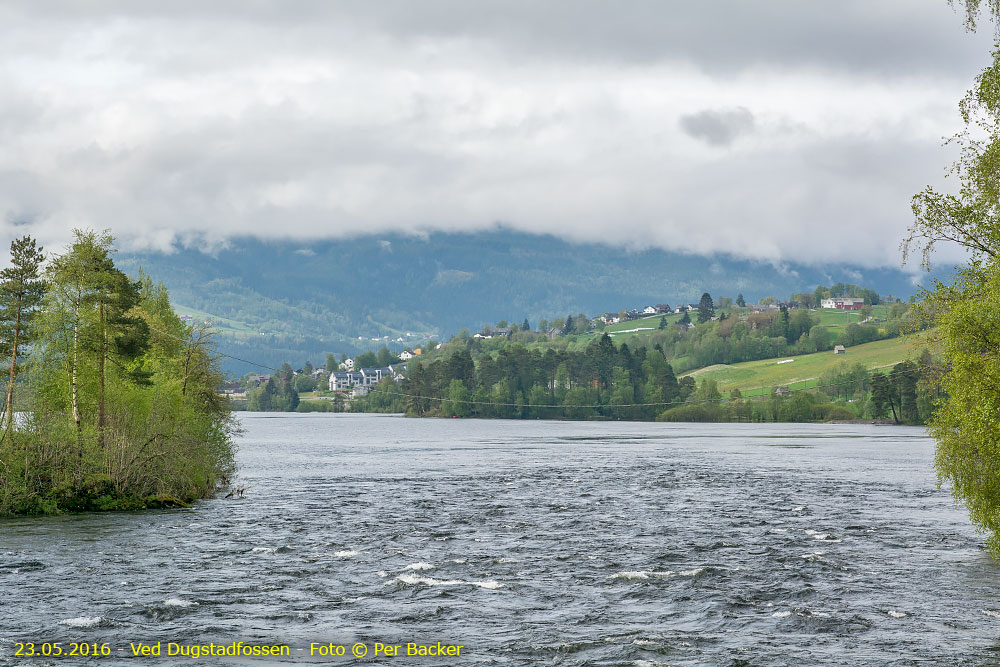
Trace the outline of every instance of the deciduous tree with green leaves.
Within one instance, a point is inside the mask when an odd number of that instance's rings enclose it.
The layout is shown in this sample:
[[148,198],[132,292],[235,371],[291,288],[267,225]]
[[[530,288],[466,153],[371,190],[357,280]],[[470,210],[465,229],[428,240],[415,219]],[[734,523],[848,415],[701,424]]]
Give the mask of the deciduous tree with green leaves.
[[[935,244],[952,241],[968,251],[969,263],[959,269],[953,284],[936,281],[922,296],[921,311],[924,317],[937,325],[937,336],[948,371],[940,378],[948,396],[941,400],[928,428],[937,441],[935,462],[940,481],[951,484],[954,496],[966,505],[973,523],[988,534],[987,545],[996,560],[1000,558],[1000,368],[1000,241],[1000,49],[994,52],[992,61],[958,105],[966,128],[948,141],[960,148],[960,155],[951,172],[959,179],[958,192],[941,192],[929,186],[912,198],[914,221],[902,246],[904,257],[917,253],[926,267]],[[995,17],[1000,16],[1000,1],[966,0],[957,4],[966,8],[967,24],[973,28],[982,7]]]

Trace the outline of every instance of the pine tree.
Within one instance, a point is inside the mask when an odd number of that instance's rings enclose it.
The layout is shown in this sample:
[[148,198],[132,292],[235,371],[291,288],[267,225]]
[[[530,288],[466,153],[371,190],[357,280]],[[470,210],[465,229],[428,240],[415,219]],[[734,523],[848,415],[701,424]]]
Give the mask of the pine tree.
[[24,347],[30,347],[36,336],[33,323],[45,293],[45,283],[40,278],[40,266],[43,259],[42,250],[29,235],[11,242],[11,266],[0,271],[0,324],[3,328],[3,353],[10,357],[10,362],[7,392],[3,408],[5,435],[11,430],[13,419],[13,399],[16,376],[22,370],[18,365],[19,357],[24,357]]
[[743,293],[739,293],[737,297],[736,302],[737,306],[742,307],[740,308],[746,307],[746,303],[742,294]]
[[531,331],[531,327],[529,322],[527,318],[525,318],[521,326],[521,330],[524,331]]
[[667,321],[665,316],[661,316],[658,327],[658,329],[662,330],[666,328],[667,328]]

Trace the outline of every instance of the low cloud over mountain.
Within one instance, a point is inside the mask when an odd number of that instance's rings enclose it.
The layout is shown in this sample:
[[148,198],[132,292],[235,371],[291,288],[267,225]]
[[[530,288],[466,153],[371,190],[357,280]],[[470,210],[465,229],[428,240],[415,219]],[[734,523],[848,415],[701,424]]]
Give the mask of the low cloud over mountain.
[[851,0],[833,5],[782,0],[775,2],[668,3],[644,0],[623,7],[595,1],[275,2],[13,2],[0,7],[0,146],[0,236],[10,238],[29,230],[48,245],[64,243],[72,226],[111,227],[127,247],[167,249],[180,242],[211,249],[235,237],[314,239],[389,232],[470,231],[504,227],[568,239],[785,261],[898,265],[897,245],[909,220],[909,197],[929,182],[939,182],[949,157],[939,141],[960,127],[955,103],[989,55],[989,30],[970,36],[944,0]]

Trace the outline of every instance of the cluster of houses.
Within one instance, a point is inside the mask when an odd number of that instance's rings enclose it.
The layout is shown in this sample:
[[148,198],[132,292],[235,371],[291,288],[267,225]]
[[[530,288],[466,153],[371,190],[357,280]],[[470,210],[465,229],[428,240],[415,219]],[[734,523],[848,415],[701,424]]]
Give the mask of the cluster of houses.
[[[381,341],[386,342],[390,342],[403,343],[405,340],[403,336],[400,336],[394,339],[387,335],[384,335],[380,337],[370,337],[371,342],[377,342]],[[405,335],[406,339],[421,337],[421,334],[417,334],[410,332],[406,332]],[[365,340],[365,337],[360,335],[356,337],[359,340]],[[430,332],[426,335],[434,336],[438,332]]]
[[[390,378],[395,382],[401,382],[404,378],[402,373],[404,364],[379,368],[361,368],[355,372],[353,359],[347,359],[339,365],[342,370],[328,374],[322,366],[315,368],[309,375],[318,380],[328,375],[328,384],[330,391],[351,391],[353,396],[364,396],[375,386],[385,378]],[[271,374],[261,374],[253,373],[246,376],[246,387],[251,388],[261,388],[272,378]],[[225,393],[235,396],[244,395],[242,388],[239,383],[232,383],[223,388]],[[299,375],[305,373],[304,369],[297,369],[294,374]]]
[[363,396],[368,394],[371,389],[377,385],[384,379],[389,378],[396,382],[402,382],[404,376],[397,370],[390,366],[381,368],[362,368],[358,370],[335,371],[329,375],[329,391],[351,391],[353,396]]
[[482,332],[474,334],[472,338],[481,339],[491,339],[495,337],[505,337],[509,338],[512,334],[512,329],[508,327],[488,328],[487,326]]
[[649,305],[641,310],[637,309],[632,309],[616,313],[608,312],[593,319],[595,323],[599,321],[609,325],[618,323],[622,321],[629,321],[660,314],[682,313],[688,311],[694,311],[698,309],[698,304],[692,304],[680,305],[673,308],[668,304],[659,304],[655,305]]
[[[339,370],[344,371],[351,372],[355,370],[355,364],[354,359],[348,358],[338,365]],[[413,352],[405,350],[398,355],[401,361],[406,362],[422,353],[419,349]],[[388,368],[392,368],[390,365]]]

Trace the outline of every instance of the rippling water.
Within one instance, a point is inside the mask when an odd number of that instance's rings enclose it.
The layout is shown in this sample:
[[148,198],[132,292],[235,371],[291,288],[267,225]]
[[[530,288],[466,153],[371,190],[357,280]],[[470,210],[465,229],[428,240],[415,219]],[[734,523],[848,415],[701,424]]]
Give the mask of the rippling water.
[[[981,550],[981,541],[946,492],[936,490],[931,464],[933,443],[915,428],[824,425],[738,425],[420,420],[364,415],[247,415],[239,458],[246,499],[202,501],[195,509],[0,521],[0,663],[20,664],[12,654],[15,641],[155,642],[288,644],[445,642],[465,645],[460,658],[434,658],[424,664],[587,665],[989,663],[1000,658],[1000,571]],[[31,661],[31,664],[77,664],[83,659]],[[192,664],[188,659],[164,658],[155,664]],[[122,663],[116,655],[89,664]],[[284,664],[309,661],[295,652]]]

